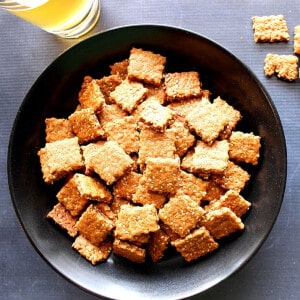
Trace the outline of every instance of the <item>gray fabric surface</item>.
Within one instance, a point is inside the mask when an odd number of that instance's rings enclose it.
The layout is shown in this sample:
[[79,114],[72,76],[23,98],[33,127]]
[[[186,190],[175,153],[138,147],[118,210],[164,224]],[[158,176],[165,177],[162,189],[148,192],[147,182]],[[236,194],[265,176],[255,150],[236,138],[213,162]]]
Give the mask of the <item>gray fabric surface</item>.
[[[288,174],[286,191],[281,211],[270,236],[256,255],[244,268],[205,294],[192,298],[205,300],[214,299],[300,299],[299,279],[300,271],[300,198],[299,184],[300,180],[299,147],[300,80],[294,83],[287,83],[275,78],[267,79],[263,73],[263,62],[267,53],[292,54],[293,48],[292,39],[289,43],[267,44],[254,44],[251,17],[255,15],[283,14],[286,18],[291,36],[295,25],[300,24],[300,7],[298,1],[232,1],[193,1],[189,0],[173,1],[102,0],[101,19],[91,34],[119,26],[130,24],[164,24],[178,26],[204,35],[214,40],[230,50],[249,67],[263,84],[274,101],[281,119],[286,137],[288,156]],[[64,40],[47,33],[0,9],[0,176],[0,299],[99,299],[74,286],[59,275],[43,260],[30,244],[18,223],[9,194],[6,170],[8,141],[14,118],[23,99],[33,83],[42,72],[60,53],[81,40]]]

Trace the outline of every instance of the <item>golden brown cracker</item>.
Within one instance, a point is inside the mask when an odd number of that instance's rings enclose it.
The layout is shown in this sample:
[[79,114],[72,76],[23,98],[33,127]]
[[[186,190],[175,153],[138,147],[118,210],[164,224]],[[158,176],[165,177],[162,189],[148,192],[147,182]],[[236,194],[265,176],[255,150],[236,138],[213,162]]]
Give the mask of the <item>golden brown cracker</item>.
[[137,124],[135,121],[134,117],[130,116],[126,116],[126,117],[115,120],[111,122],[105,123],[104,130],[108,141],[116,141],[124,150],[128,154],[133,153],[137,153],[139,149],[139,133],[137,130]]
[[108,218],[103,214],[101,212],[95,205],[91,204],[83,213],[76,224],[76,227],[79,232],[94,245],[98,245],[106,239],[111,232],[114,227],[114,222]]
[[252,133],[245,133],[240,131],[236,131],[231,134],[229,141],[229,158],[234,161],[241,162],[250,163],[254,165],[257,165],[260,154],[259,152],[261,145],[260,141],[262,137],[257,136]]
[[204,212],[204,210],[194,201],[190,197],[186,195],[177,195],[179,196],[171,197],[170,199],[164,206],[163,208],[159,210],[159,216],[160,220],[170,227],[173,231],[183,237],[190,233],[191,230],[196,227],[196,225],[200,220]]
[[222,207],[220,209],[207,212],[203,217],[201,221],[201,225],[205,227],[215,239],[219,239],[229,235],[237,231],[244,229],[244,225],[239,217],[236,216],[232,210],[226,207]]
[[40,159],[41,169],[43,174],[43,178],[46,183],[52,183],[57,180],[60,179],[73,171],[79,170],[84,167],[84,165],[78,142],[78,138],[74,137],[49,143],[46,143],[45,147],[40,149],[38,152],[38,155]]
[[120,106],[123,110],[129,113],[131,113],[144,98],[146,97],[147,93],[147,88],[146,88],[140,83],[127,80],[123,80],[121,84],[116,87],[115,90],[110,93],[110,99],[115,103]]
[[228,153],[229,149],[229,145],[227,141],[228,140],[216,141],[211,145],[208,145],[199,139],[194,149],[189,151],[182,161],[181,168],[195,174],[215,174],[222,173],[226,168],[228,164],[229,157]]
[[171,243],[182,256],[188,262],[192,261],[213,251],[217,249],[219,245],[213,238],[210,234],[208,230],[205,229],[205,227],[201,227],[195,230],[184,238],[178,239],[172,242]]
[[130,52],[128,69],[128,78],[131,80],[135,80],[144,82],[155,86],[159,86],[161,82],[166,61],[165,57],[159,54],[154,53],[151,51],[146,51],[142,49],[133,47]]
[[45,120],[46,130],[45,128],[46,138],[46,143],[52,142],[65,139],[74,137],[75,136],[72,130],[72,127],[69,120],[68,119],[60,118],[61,119],[55,118],[46,118]]
[[68,117],[68,118],[71,123],[72,129],[74,133],[75,133],[79,140],[79,143],[82,144],[92,141],[104,136],[104,132],[101,126],[97,117],[94,112],[91,108],[87,108],[76,111]]
[[165,87],[167,100],[170,102],[183,100],[188,98],[197,97],[201,95],[201,85],[199,77],[199,73],[194,71],[190,71],[188,72],[181,72],[169,73],[165,74]]
[[47,215],[47,218],[51,219],[63,229],[72,237],[75,237],[77,234],[77,230],[75,225],[78,219],[70,214],[66,209],[61,203],[57,203],[53,208]]
[[253,28],[254,32],[254,40],[256,43],[261,42],[271,42],[269,43],[275,42],[288,41],[290,37],[288,31],[287,23],[283,15],[272,15],[268,16],[256,16],[252,17]]
[[75,240],[72,245],[72,247],[76,250],[84,257],[94,265],[95,265],[100,262],[107,260],[112,250],[112,242],[108,240],[107,240],[103,242],[99,245],[98,246],[94,245],[88,240],[81,235],[79,235]]
[[279,78],[289,81],[293,81],[297,80],[299,72],[298,67],[298,59],[299,58],[294,55],[281,55],[269,53],[266,56],[264,63],[264,71],[265,75],[270,77],[275,74]]

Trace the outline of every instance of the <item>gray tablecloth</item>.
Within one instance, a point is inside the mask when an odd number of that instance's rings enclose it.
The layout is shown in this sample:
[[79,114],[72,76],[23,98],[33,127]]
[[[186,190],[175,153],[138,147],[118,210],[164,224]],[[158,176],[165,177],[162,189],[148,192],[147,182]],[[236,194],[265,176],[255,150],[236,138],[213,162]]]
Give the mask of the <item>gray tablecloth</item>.
[[[288,174],[286,191],[281,211],[270,236],[257,254],[244,268],[208,292],[192,299],[300,299],[300,198],[299,184],[300,180],[299,162],[300,148],[299,118],[300,110],[300,80],[294,83],[285,82],[275,78],[267,79],[263,73],[263,62],[267,53],[292,54],[293,48],[292,39],[289,43],[267,44],[254,44],[251,17],[255,15],[283,14],[287,21],[291,36],[295,25],[300,24],[300,6],[298,1],[252,1],[240,0],[194,1],[190,0],[172,1],[102,0],[101,18],[93,33],[123,25],[148,23],[173,25],[197,32],[213,39],[227,48],[249,66],[266,88],[276,106],[281,119],[286,137],[288,156]],[[97,299],[67,281],[59,275],[35,252],[18,223],[10,197],[6,171],[8,141],[14,119],[22,100],[33,83],[41,73],[60,53],[81,40],[64,40],[47,33],[6,12],[1,10],[0,17],[0,152],[0,299]]]

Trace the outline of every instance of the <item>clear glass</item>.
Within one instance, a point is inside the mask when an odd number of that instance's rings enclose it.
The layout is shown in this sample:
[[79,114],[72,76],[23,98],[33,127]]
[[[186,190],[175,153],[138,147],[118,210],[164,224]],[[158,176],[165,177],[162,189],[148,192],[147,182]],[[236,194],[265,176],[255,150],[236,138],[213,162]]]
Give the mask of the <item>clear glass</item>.
[[96,24],[100,15],[100,0],[21,0],[17,1],[9,0],[0,0],[0,7],[21,18],[49,32],[65,38],[76,38],[82,36],[93,28]]

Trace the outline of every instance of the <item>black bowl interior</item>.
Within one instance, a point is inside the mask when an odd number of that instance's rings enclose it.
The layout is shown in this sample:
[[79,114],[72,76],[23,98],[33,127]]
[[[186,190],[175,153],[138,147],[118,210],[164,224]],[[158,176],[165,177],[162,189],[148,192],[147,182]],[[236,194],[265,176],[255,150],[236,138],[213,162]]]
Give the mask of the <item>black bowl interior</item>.
[[[227,50],[207,38],[181,29],[155,25],[142,25],[113,29],[90,38],[76,45],[57,58],[40,76],[27,95],[17,115],[11,135],[8,156],[8,175],[11,194],[15,209],[22,226],[33,245],[52,267],[72,282],[95,294],[114,299],[177,299],[200,293],[212,287],[232,274],[240,268],[254,255],[268,235],[275,221],[281,205],[285,187],[286,175],[286,146],[281,123],[275,108],[269,96],[250,70]],[[246,228],[243,233],[227,241],[213,254],[189,264],[185,263],[178,255],[172,255],[158,264],[136,265],[112,255],[106,263],[94,267],[71,248],[72,241],[44,217],[56,202],[57,185],[47,186],[42,180],[37,151],[44,146],[44,121],[46,117],[66,117],[75,109],[79,89],[84,75],[91,75],[98,78],[109,74],[109,64],[128,57],[131,46],[140,47],[167,56],[166,72],[198,70],[204,87],[212,91],[215,96],[221,96],[242,113],[243,119],[239,125],[239,129],[262,136],[261,160],[258,166],[249,171],[253,174],[251,181],[243,193],[246,199],[252,202],[251,210],[244,220]]]

